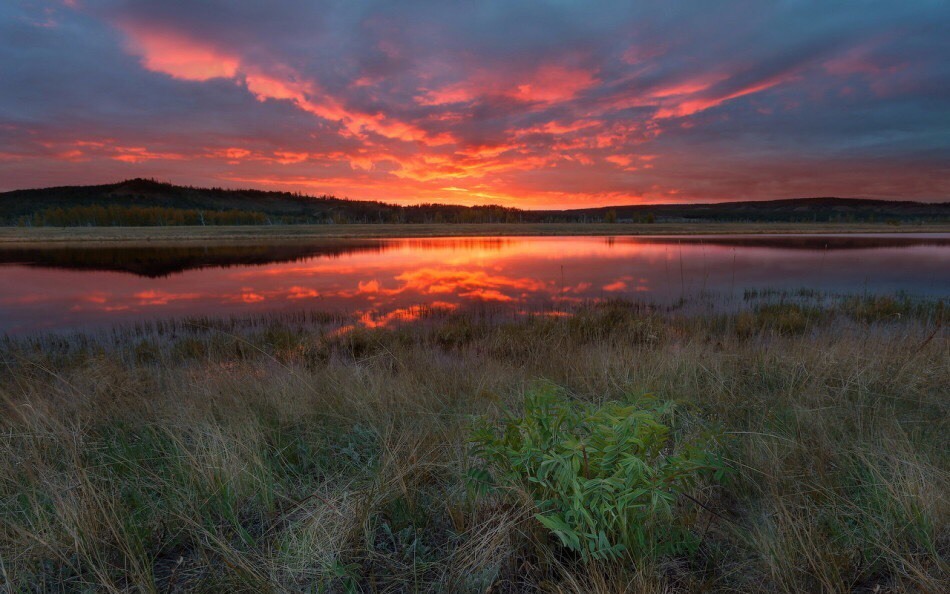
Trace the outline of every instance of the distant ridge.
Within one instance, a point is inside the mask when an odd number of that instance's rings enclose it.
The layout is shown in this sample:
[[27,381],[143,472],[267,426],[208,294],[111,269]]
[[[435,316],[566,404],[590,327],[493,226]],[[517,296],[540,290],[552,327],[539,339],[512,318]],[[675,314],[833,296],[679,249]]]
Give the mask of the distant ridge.
[[[871,199],[826,197],[694,204],[633,205],[563,210],[527,210],[491,205],[471,207],[441,204],[402,206],[382,202],[342,199],[327,195],[317,197],[288,192],[188,187],[146,179],[136,178],[112,184],[16,190],[0,193],[0,225],[27,224],[123,224],[120,219],[132,212],[145,212],[160,224],[203,224],[213,213],[245,213],[233,220],[269,223],[380,222],[431,222],[461,223],[484,222],[717,221],[801,222],[814,221],[911,221],[950,222],[950,202],[934,203]],[[216,220],[231,220],[219,215]]]
[[563,212],[571,215],[592,216],[611,210],[615,211],[618,219],[634,218],[641,213],[648,212],[668,221],[677,220],[762,221],[818,221],[853,220],[864,221],[909,220],[950,221],[950,202],[927,203],[911,201],[830,197],[813,197],[754,201],[735,201],[714,203],[637,205],[568,210]]

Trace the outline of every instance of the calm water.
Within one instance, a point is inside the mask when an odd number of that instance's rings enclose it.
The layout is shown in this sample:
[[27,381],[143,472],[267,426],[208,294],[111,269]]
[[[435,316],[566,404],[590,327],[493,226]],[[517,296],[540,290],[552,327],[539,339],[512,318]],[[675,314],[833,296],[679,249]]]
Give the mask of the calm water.
[[0,333],[20,334],[43,330],[59,330],[179,316],[248,314],[306,309],[355,313],[369,326],[407,317],[420,305],[456,309],[483,303],[520,312],[565,307],[592,299],[631,297],[662,303],[703,293],[740,297],[746,289],[811,289],[833,293],[905,293],[922,296],[950,297],[950,234],[821,236],[593,237],[547,237],[339,240],[299,244],[196,247],[0,249]]

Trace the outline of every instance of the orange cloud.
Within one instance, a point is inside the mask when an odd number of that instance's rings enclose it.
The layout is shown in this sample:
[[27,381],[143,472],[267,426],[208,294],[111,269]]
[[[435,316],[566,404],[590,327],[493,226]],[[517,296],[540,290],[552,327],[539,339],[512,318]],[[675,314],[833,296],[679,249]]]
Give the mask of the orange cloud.
[[177,160],[186,159],[185,155],[177,153],[157,152],[153,152],[144,147],[116,147],[117,153],[111,157],[118,161],[135,164],[151,160]]
[[561,135],[600,126],[600,123],[594,120],[584,119],[566,123],[554,121],[550,121],[543,124],[519,129],[515,130],[515,136],[521,136],[539,133]]
[[793,78],[784,76],[778,76],[743,88],[723,96],[692,99],[683,101],[677,104],[671,104],[658,110],[655,117],[660,118],[681,117],[686,116],[718,106],[730,100],[760,92],[776,86]]
[[592,73],[580,68],[573,68],[557,65],[544,65],[536,71],[525,81],[517,85],[516,89],[512,96],[525,101],[550,103],[569,100],[575,97],[580,92],[593,86],[599,81]]
[[611,155],[605,158],[605,161],[612,163],[628,171],[633,171],[637,169],[636,167],[630,167],[631,163],[635,160],[635,156],[625,155]]
[[133,23],[125,22],[118,25],[129,38],[129,49],[141,57],[142,65],[149,70],[166,74],[179,79],[195,81],[203,81],[215,78],[231,78],[236,75],[240,63],[238,59],[206,44],[175,32],[140,26]]
[[655,98],[664,98],[683,95],[691,95],[705,91],[713,85],[724,80],[729,77],[722,74],[711,74],[702,76],[694,79],[677,82],[670,85],[660,87],[650,93],[650,97]]
[[372,114],[347,108],[318,85],[285,65],[273,64],[265,68],[245,62],[237,55],[191,37],[182,33],[129,22],[119,22],[118,27],[127,35],[129,50],[141,57],[143,66],[149,70],[166,74],[183,80],[204,81],[215,78],[243,79],[243,84],[259,101],[276,100],[290,101],[299,108],[327,120],[341,123],[348,132],[358,137],[367,132],[375,133],[387,138],[429,144],[435,146],[451,143],[455,140],[447,133],[432,135],[412,124],[390,119],[380,113]]
[[[381,114],[369,114],[346,108],[311,81],[307,81],[291,71],[287,71],[283,77],[253,73],[244,76],[248,90],[260,101],[273,100],[289,100],[301,109],[324,119],[341,123],[348,132],[355,136],[361,136],[366,132],[372,132],[388,138],[416,142],[422,142],[435,146],[451,143],[453,140],[449,134],[430,135],[416,126],[387,118]],[[319,101],[312,99],[317,96],[321,97]],[[288,70],[283,67],[276,70]]]
[[275,152],[276,159],[278,163],[285,164],[299,163],[305,161],[309,158],[309,153],[303,152],[302,153],[286,151]]
[[223,151],[223,155],[229,159],[233,159],[237,160],[242,159],[250,155],[251,151],[246,149],[238,148],[228,148]]
[[583,69],[556,64],[546,64],[525,75],[513,73],[500,73],[483,69],[469,75],[465,80],[434,89],[425,90],[415,98],[417,103],[428,106],[441,106],[469,102],[483,97],[500,96],[527,102],[552,103],[567,101],[599,82],[594,73]]

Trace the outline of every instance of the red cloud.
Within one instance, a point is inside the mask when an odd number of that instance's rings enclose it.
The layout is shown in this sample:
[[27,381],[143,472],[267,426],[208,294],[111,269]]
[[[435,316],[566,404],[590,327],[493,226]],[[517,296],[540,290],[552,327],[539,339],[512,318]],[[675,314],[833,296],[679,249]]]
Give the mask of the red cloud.
[[464,80],[432,90],[427,90],[416,97],[416,101],[423,105],[435,106],[468,102],[493,96],[502,96],[525,102],[553,103],[567,101],[599,82],[595,74],[584,69],[557,64],[545,64],[526,74],[510,72],[499,72],[483,69],[471,74]]
[[127,22],[118,24],[128,37],[131,51],[141,56],[143,66],[150,70],[163,73],[181,79],[195,81],[203,81],[215,78],[230,78],[236,75],[240,63],[237,57],[225,53],[215,48],[175,32],[147,27],[132,23]]
[[749,85],[734,91],[721,95],[708,96],[684,100],[678,103],[674,102],[669,103],[657,111],[656,118],[682,117],[686,116],[718,106],[730,100],[760,92],[776,86],[794,78],[786,75],[775,77]]

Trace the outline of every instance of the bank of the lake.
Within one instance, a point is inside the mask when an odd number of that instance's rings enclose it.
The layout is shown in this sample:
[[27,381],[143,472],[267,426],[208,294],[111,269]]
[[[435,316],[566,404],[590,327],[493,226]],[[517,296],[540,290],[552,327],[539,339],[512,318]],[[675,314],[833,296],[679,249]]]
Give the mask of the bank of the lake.
[[356,224],[228,226],[114,227],[73,227],[63,228],[41,227],[0,227],[0,244],[93,243],[129,244],[163,242],[174,244],[185,242],[209,243],[255,241],[306,241],[331,238],[460,237],[469,236],[603,236],[734,234],[836,234],[859,233],[950,233],[950,224],[820,223],[704,223],[609,224],[605,223],[563,224]]

